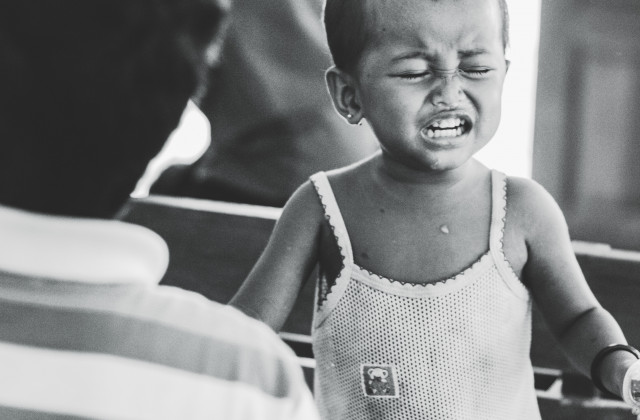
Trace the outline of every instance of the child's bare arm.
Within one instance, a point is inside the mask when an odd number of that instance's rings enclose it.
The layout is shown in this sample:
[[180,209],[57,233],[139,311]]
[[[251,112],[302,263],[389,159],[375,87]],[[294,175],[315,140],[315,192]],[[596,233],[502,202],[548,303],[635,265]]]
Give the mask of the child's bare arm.
[[296,191],[287,203],[276,225],[265,250],[239,290],[229,303],[251,316],[264,322],[277,331],[281,328],[287,318],[304,283],[310,275],[317,262],[320,232],[323,219],[323,212],[312,185],[308,182]]
[[[523,277],[550,328],[575,366],[585,375],[590,376],[591,363],[598,352],[608,345],[614,343],[626,343],[625,337],[617,323],[609,313],[602,308],[588,286],[574,253],[563,214],[551,196],[535,183],[520,180],[515,182],[513,190],[525,236],[528,258],[523,270]],[[636,359],[631,353],[618,351],[605,358],[600,369],[602,381],[605,387],[612,392],[620,395],[624,376],[627,369]]]

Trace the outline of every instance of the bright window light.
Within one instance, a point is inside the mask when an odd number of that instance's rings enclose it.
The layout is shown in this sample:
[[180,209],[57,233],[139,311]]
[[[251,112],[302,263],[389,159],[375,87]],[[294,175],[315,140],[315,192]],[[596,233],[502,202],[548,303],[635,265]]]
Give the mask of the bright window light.
[[531,177],[532,167],[532,155],[534,132],[535,104],[540,26],[540,14],[541,0],[507,0],[510,17],[510,48],[506,56],[511,62],[504,86],[501,122],[497,133],[488,145],[477,154],[477,158],[486,165],[514,176]]

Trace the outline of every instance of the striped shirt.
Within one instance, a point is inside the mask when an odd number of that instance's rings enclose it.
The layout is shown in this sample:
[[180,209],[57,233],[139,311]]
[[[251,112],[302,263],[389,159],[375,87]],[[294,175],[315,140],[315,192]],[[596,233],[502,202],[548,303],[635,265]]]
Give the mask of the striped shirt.
[[[27,219],[32,215],[15,213],[6,218],[7,208],[0,208],[0,254],[5,251],[14,258],[0,257],[0,418],[5,419],[257,419],[317,419],[316,411],[295,355],[269,328],[233,308],[212,302],[199,295],[176,288],[156,285],[146,279],[153,270],[140,270],[141,266],[119,259],[118,250],[100,249],[99,258],[121,267],[122,273],[112,272],[113,282],[106,281],[101,274],[86,273],[86,282],[78,277],[91,261],[75,262],[84,267],[68,269],[69,278],[61,278],[64,268],[52,269],[56,278],[36,274],[47,267],[46,257],[31,249],[19,260],[21,238],[13,222],[13,232],[7,223],[14,216]],[[58,235],[58,249],[48,249],[58,255],[83,241],[85,247],[96,248],[102,238],[85,234],[110,225],[109,232],[119,231],[120,239],[101,237],[112,246],[119,240],[127,244],[127,259],[132,257],[132,240],[143,252],[138,252],[139,260],[166,267],[166,252],[154,252],[143,246],[146,241],[162,241],[153,233],[119,222],[92,221],[77,235],[70,234],[74,220],[56,220],[51,229],[68,232],[64,237]],[[73,255],[62,253],[61,260],[72,266]],[[38,235],[46,243],[53,239],[47,230]],[[17,249],[10,251],[12,241]],[[93,261],[98,268],[102,261]]]

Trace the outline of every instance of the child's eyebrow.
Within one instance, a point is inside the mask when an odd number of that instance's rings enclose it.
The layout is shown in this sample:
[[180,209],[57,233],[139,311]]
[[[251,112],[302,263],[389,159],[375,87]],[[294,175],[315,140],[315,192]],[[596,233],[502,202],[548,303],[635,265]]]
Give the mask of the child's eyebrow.
[[394,62],[403,61],[401,60],[417,59],[415,58],[429,60],[431,56],[425,52],[423,51],[413,51],[408,53],[399,55],[391,59],[393,60],[390,61]]
[[[433,60],[435,56],[424,51],[413,51],[405,54],[398,55],[391,60],[393,63],[405,60],[416,59],[423,59],[429,61]],[[473,49],[461,50],[457,53],[460,58],[466,58],[486,54],[488,53],[488,50],[481,48],[471,48]]]
[[486,49],[482,48],[473,48],[475,49],[463,50],[459,51],[459,54],[458,52],[459,57],[464,58],[487,54],[488,52]]

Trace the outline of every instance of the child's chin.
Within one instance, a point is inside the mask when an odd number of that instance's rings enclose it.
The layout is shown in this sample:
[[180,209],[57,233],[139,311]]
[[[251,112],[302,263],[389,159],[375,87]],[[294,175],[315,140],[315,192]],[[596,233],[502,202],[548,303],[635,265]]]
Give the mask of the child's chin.
[[472,157],[470,153],[463,149],[454,149],[456,150],[439,151],[441,152],[432,154],[429,164],[431,170],[438,171],[454,170],[466,164]]

